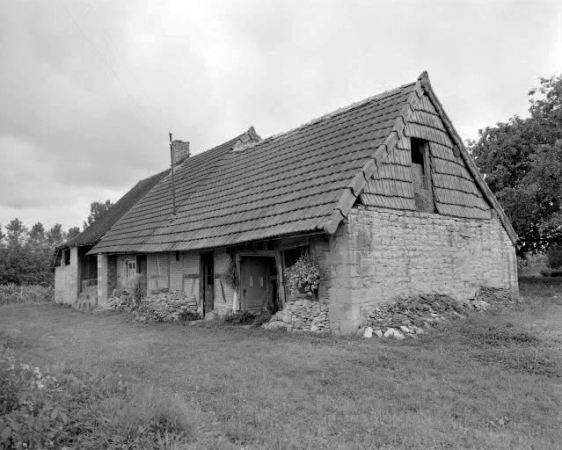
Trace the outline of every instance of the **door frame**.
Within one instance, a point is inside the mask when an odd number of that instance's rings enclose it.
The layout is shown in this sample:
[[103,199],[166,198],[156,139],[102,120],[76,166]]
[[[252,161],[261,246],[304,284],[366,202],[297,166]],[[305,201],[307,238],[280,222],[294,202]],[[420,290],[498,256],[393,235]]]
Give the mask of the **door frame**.
[[[201,307],[202,315],[204,316],[208,313],[214,310],[214,300],[215,295],[214,290],[214,253],[212,252],[200,253],[200,281],[199,279],[200,291]],[[207,292],[208,294],[207,286],[209,266],[212,270],[213,282],[212,286],[213,288],[211,295],[212,297],[212,307],[211,311],[207,311],[206,308]]]
[[[237,260],[238,278],[240,281],[238,288],[240,302],[239,303],[239,308],[242,312],[248,310],[247,300],[244,294],[243,277],[243,259],[259,259],[263,262],[267,261],[267,264],[264,264],[264,283],[268,285],[269,293],[271,297],[267,301],[274,303],[274,309],[280,310],[283,309],[283,305],[279,295],[280,290],[279,285],[280,276],[279,275],[279,267],[277,257],[277,252],[273,251],[270,251],[241,252],[237,254]],[[271,264],[274,266],[277,272],[276,278],[272,277],[269,269]]]

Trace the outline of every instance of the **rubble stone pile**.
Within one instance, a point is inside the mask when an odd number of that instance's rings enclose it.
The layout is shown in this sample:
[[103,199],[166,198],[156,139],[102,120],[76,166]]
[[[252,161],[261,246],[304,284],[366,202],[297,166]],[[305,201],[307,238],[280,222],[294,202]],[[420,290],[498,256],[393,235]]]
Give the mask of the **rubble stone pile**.
[[194,320],[199,318],[197,312],[198,306],[195,297],[191,296],[187,296],[184,292],[180,291],[164,289],[150,294],[141,300],[136,300],[127,290],[121,289],[115,289],[112,295],[104,309],[125,310],[134,312],[137,320],[141,322],[172,322],[184,320]]
[[279,329],[284,329],[290,332],[295,331],[307,331],[321,333],[330,331],[328,315],[329,307],[327,303],[318,300],[306,298],[298,298],[298,299],[287,302],[284,309],[272,316],[271,320],[263,325],[263,328],[272,330]]
[[105,309],[124,310],[128,309],[135,303],[133,295],[129,293],[126,289],[114,289],[111,295],[106,304],[98,304],[97,310]]
[[398,299],[393,302],[371,310],[368,316],[366,326],[358,331],[366,338],[374,337],[372,336],[400,339],[425,334],[428,329],[438,326],[443,323],[466,318],[467,314],[474,312],[479,312],[513,305],[517,302],[506,289],[486,287],[482,287],[477,293],[474,298],[463,301],[458,301],[447,295],[441,294],[424,294]]

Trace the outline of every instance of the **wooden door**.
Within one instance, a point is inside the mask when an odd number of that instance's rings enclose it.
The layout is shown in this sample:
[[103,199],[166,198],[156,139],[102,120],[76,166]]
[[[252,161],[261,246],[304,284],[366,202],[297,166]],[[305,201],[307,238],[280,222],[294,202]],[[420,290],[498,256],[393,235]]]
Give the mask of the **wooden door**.
[[209,254],[204,254],[201,256],[202,260],[202,283],[203,301],[204,309],[203,313],[206,314],[210,312],[214,309],[214,263],[213,254],[211,253]]
[[147,255],[137,255],[137,274],[141,275],[139,282],[141,291],[143,297],[146,297],[147,293]]
[[135,277],[137,273],[137,267],[136,260],[126,260],[126,271],[127,285],[132,282]]
[[241,260],[241,281],[242,303],[244,310],[254,312],[260,312],[263,306],[267,304],[269,292],[269,275],[268,277],[269,267],[266,261],[258,258],[246,257]]

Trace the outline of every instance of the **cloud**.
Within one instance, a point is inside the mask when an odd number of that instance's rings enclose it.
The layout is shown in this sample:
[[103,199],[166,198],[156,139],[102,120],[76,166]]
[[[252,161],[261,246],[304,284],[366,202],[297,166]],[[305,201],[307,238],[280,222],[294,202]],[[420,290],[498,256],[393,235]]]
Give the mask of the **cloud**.
[[464,137],[476,137],[479,128],[527,111],[526,92],[543,76],[562,69],[559,50],[562,6],[554,1],[543,1],[539,9],[532,1],[508,2],[376,2],[333,0],[313,1],[214,1],[197,2],[123,0],[118,2],[60,0],[53,2],[28,0],[0,3],[0,85],[4,91],[0,108],[0,223],[5,223],[17,214],[31,221],[60,221],[67,227],[80,224],[87,214],[89,203],[110,197],[114,202],[137,181],[163,169],[169,164],[168,132],[191,142],[194,153],[210,148],[254,125],[262,137],[278,133],[350,103],[414,79],[423,69],[428,71],[442,103]]

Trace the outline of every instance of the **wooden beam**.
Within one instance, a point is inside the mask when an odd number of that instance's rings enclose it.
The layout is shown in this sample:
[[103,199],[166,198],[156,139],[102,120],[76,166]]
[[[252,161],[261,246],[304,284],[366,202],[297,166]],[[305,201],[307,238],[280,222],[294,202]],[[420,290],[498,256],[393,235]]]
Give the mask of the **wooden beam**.
[[285,285],[283,271],[284,264],[283,263],[283,255],[281,250],[278,245],[275,251],[275,258],[278,276],[277,277],[278,295],[280,310],[284,309],[285,303]]
[[240,256],[244,256],[265,257],[275,257],[275,251],[273,250],[257,250],[253,251],[249,250],[243,250],[245,251],[241,251],[238,253]]

